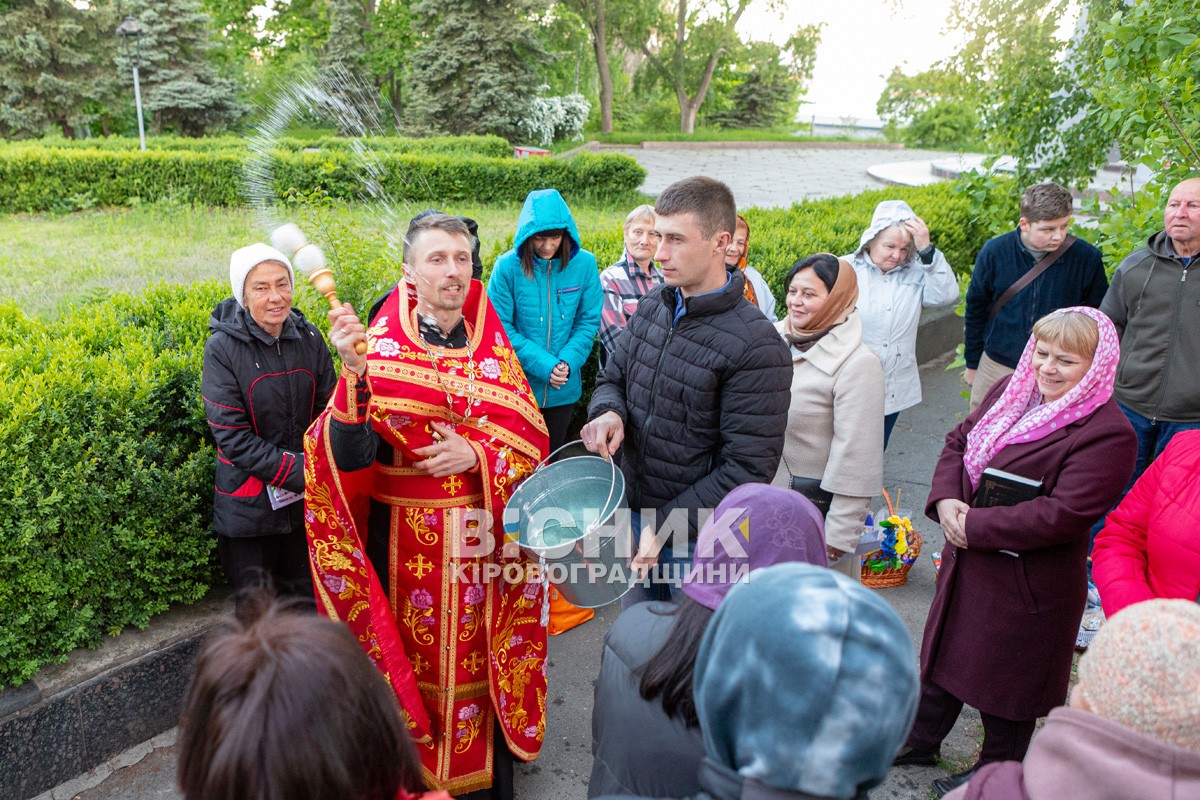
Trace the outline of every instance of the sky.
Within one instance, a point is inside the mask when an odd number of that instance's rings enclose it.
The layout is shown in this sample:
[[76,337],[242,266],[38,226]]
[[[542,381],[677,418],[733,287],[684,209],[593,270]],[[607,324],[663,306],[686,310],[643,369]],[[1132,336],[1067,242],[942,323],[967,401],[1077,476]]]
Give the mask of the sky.
[[952,0],[905,0],[894,3],[887,0],[829,0],[814,2],[788,2],[781,21],[778,12],[766,12],[757,2],[748,8],[738,26],[740,33],[754,39],[767,39],[780,44],[800,25],[824,22],[812,81],[800,113],[801,120],[815,116],[835,120],[848,116],[867,124],[877,121],[875,106],[893,66],[900,66],[907,75],[920,71],[957,50],[959,39],[944,30]]

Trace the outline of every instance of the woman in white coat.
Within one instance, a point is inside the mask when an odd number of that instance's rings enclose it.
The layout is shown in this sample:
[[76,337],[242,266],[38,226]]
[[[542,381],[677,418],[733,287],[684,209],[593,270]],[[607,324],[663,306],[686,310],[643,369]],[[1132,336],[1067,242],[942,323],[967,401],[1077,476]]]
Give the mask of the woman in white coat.
[[943,253],[931,244],[929,228],[904,201],[889,200],[878,203],[869,227],[863,233],[857,250],[846,257],[856,272],[859,291],[857,306],[862,321],[863,341],[881,360],[885,377],[884,442],[885,448],[900,411],[918,404],[922,398],[916,352],[916,340],[922,307],[940,306],[956,302],[959,296],[957,280]]

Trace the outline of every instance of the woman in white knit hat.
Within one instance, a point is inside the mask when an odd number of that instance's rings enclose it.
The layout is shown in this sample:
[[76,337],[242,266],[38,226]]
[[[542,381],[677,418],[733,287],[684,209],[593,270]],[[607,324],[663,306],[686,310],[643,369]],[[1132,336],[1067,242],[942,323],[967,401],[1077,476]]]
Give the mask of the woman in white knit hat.
[[323,410],[337,381],[330,353],[321,333],[292,304],[294,273],[286,256],[261,242],[233,252],[230,263],[231,297],[218,304],[210,317],[210,337],[204,349],[202,392],[208,422],[217,448],[213,527],[220,557],[230,583],[236,590],[269,582],[284,593],[312,597],[303,514],[304,468],[303,435],[314,418]]

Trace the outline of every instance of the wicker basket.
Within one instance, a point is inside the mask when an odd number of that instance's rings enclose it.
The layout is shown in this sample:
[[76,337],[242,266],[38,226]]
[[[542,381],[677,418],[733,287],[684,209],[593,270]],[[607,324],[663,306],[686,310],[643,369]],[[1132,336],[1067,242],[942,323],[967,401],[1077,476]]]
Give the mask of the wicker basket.
[[[917,561],[920,555],[923,541],[919,533],[913,530],[908,537],[909,552],[914,560],[908,564],[902,564],[899,568],[891,567],[881,572],[876,572],[869,569],[864,562],[861,566],[861,581],[863,585],[872,588],[893,588],[904,584],[907,579],[908,572]],[[873,551],[860,557],[860,562],[869,561],[872,556],[879,551]]]

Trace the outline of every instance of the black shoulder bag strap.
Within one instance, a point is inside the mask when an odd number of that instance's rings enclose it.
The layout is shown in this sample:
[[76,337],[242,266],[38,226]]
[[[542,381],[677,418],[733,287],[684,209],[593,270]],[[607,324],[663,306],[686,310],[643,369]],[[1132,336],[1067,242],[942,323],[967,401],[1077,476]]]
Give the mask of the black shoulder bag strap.
[[1064,254],[1078,238],[1068,234],[1057,249],[1047,254],[1017,280],[994,302],[989,311],[989,321],[997,315],[1002,307],[1040,275]]

